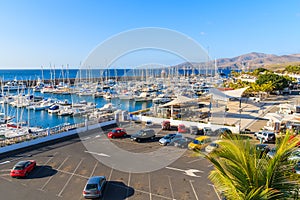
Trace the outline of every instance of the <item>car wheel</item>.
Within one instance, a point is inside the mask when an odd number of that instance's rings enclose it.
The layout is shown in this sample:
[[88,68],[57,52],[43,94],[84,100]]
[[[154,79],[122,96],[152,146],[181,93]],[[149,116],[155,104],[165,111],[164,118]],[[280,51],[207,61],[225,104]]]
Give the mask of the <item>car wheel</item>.
[[27,177],[28,176],[28,172],[26,172],[24,177]]
[[123,137],[127,137],[127,134],[124,134]]
[[264,139],[263,138],[262,143],[265,143],[267,141]]
[[138,138],[137,141],[138,142],[142,141]]
[[152,136],[151,139],[152,140],[155,138]]
[[115,139],[115,136],[112,136],[112,139]]

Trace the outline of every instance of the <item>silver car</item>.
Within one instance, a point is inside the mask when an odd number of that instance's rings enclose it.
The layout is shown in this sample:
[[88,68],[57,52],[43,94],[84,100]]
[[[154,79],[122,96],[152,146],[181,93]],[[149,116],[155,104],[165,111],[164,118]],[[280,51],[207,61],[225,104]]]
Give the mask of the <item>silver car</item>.
[[99,198],[103,196],[104,186],[105,188],[106,182],[106,177],[104,176],[95,176],[88,179],[87,184],[86,184],[83,191],[83,196],[88,199],[89,198]]
[[169,144],[172,140],[179,138],[182,138],[182,135],[180,134],[176,134],[176,133],[174,134],[170,134],[166,135],[162,138],[159,140],[159,142],[160,144],[165,146],[165,145]]

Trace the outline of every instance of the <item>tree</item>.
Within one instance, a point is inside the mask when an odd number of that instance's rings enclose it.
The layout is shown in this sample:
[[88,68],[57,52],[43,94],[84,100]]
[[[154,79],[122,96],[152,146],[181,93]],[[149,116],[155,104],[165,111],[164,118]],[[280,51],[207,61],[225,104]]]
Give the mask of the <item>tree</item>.
[[285,70],[286,72],[291,73],[300,74],[300,64],[299,66],[295,66],[294,64],[294,66],[290,65],[286,67]]
[[252,72],[252,75],[257,76],[261,73],[264,72],[268,72],[270,71],[264,68],[258,68],[256,69]]
[[266,83],[265,83],[260,86],[260,90],[263,92],[265,92],[269,93],[273,91],[274,87],[275,87],[271,81],[270,81]]
[[288,87],[292,80],[290,77],[277,75],[277,74],[269,72],[270,73],[260,74],[258,77],[256,81],[257,84],[261,85],[265,84],[269,82],[274,86],[274,90],[282,90],[287,87]]
[[206,155],[206,158],[214,165],[215,169],[211,171],[209,178],[218,190],[223,192],[226,198],[230,200],[252,200],[263,199],[267,200],[284,199],[299,199],[299,176],[293,172],[294,162],[288,161],[288,158],[295,149],[295,147],[299,139],[295,138],[291,139],[289,133],[281,140],[276,145],[277,150],[275,156],[271,159],[263,153],[262,157],[257,156],[261,153],[255,149],[255,145],[248,140],[242,140],[236,136],[230,136],[226,139],[221,141],[219,144],[220,147],[210,154]]

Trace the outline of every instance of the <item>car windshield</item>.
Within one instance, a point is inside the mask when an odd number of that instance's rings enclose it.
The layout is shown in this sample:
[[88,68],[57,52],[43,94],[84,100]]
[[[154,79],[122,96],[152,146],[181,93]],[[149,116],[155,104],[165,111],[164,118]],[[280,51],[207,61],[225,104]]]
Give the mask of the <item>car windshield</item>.
[[22,166],[16,166],[15,165],[14,170],[23,170],[25,168]]
[[272,148],[270,152],[275,153],[276,153],[276,149],[274,148]]
[[211,143],[210,146],[214,147],[218,147],[218,144],[216,143]]
[[166,139],[170,139],[170,137],[171,136],[167,135],[162,138]]
[[194,140],[193,143],[196,144],[200,144],[202,143],[198,140]]
[[87,184],[86,189],[87,190],[97,190],[97,184]]
[[112,133],[116,133],[118,131],[114,129],[113,131],[112,129]]
[[139,130],[139,131],[135,133],[138,135],[140,135],[144,133],[144,131],[143,130]]

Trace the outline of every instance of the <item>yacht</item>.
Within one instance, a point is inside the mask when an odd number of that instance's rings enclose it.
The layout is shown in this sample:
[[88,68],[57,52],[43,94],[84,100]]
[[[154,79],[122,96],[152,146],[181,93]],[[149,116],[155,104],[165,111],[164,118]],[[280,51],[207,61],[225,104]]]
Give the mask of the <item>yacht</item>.
[[4,91],[13,91],[22,90],[26,89],[26,85],[24,84],[22,83],[24,82],[18,82],[15,78],[15,80],[8,82],[5,84],[4,85],[2,89]]

